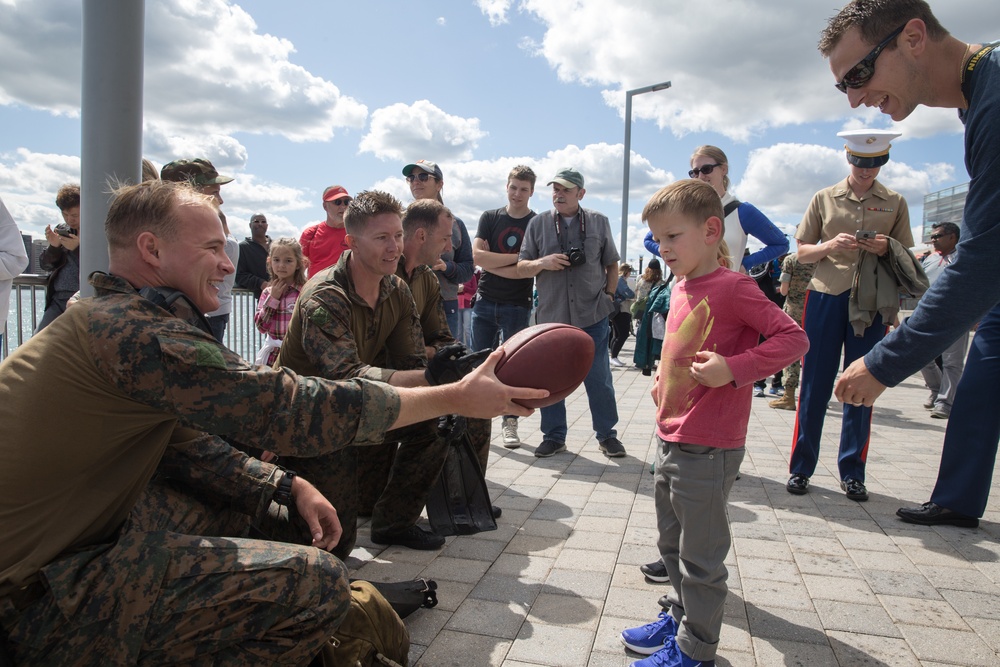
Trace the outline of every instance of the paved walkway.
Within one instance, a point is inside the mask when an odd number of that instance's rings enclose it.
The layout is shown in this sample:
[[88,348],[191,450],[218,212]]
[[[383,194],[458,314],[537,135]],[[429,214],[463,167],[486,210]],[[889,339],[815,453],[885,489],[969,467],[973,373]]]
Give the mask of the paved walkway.
[[[902,523],[893,515],[898,506],[925,502],[935,481],[945,424],[921,408],[926,393],[917,375],[884,395],[876,406],[867,472],[870,502],[848,501],[839,489],[836,466],[840,403],[831,402],[820,463],[807,496],[793,496],[784,491],[794,412],[770,409],[765,398],[754,399],[742,477],[732,489],[729,512],[734,542],[728,561],[730,591],[717,664],[721,666],[782,665],[827,666],[1000,665],[1000,493],[994,486],[993,501],[979,530],[918,527]],[[439,606],[410,616],[411,664],[438,667],[624,666],[641,657],[626,651],[617,638],[621,629],[655,619],[658,599],[670,584],[647,584],[636,566],[657,558],[655,520],[649,464],[654,454],[651,379],[631,368],[613,369],[620,416],[619,435],[630,455],[610,461],[597,450],[582,388],[568,399],[569,451],[544,460],[532,456],[540,439],[538,414],[521,421],[522,449],[508,450],[499,445],[497,420],[487,477],[496,504],[504,509],[497,531],[451,538],[440,552],[424,552],[372,546],[365,526],[349,565],[363,578],[387,581],[429,576],[438,582]]]

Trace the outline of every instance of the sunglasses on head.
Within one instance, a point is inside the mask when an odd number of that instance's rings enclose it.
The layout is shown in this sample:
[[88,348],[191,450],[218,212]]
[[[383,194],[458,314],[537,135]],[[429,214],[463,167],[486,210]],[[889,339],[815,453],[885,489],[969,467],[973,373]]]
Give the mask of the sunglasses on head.
[[711,174],[715,168],[722,166],[719,162],[715,164],[711,164],[705,165],[699,168],[694,168],[688,172],[690,178],[696,178],[700,174],[706,175],[706,176]]
[[846,94],[848,88],[857,89],[866,84],[873,77],[875,70],[875,63],[886,46],[892,42],[901,32],[905,28],[906,23],[894,31],[874,48],[870,53],[847,72],[841,81],[835,84],[836,88]]
[[425,182],[432,178],[436,178],[433,175],[425,172],[420,173],[416,174],[411,173],[410,175],[406,176],[406,181],[411,184],[414,180],[418,180],[421,182]]

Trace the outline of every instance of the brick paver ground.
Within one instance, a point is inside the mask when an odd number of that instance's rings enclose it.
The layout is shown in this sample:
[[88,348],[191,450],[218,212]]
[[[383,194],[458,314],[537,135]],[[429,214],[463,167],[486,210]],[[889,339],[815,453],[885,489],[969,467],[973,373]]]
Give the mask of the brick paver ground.
[[[945,425],[921,407],[927,394],[918,375],[885,393],[876,405],[867,470],[870,501],[856,504],[839,490],[836,467],[841,405],[831,401],[820,462],[808,496],[791,496],[784,490],[795,413],[768,408],[767,399],[754,398],[742,476],[731,493],[729,512],[734,542],[728,561],[730,590],[717,664],[721,666],[875,666],[1000,665],[1000,497],[995,484],[992,502],[979,530],[917,527],[900,522],[893,514],[898,507],[927,501],[935,479]],[[613,369],[620,416],[619,435],[629,453],[625,459],[606,459],[597,449],[582,388],[570,397],[568,451],[544,460],[532,456],[540,438],[538,414],[522,420],[519,430],[524,446],[510,451],[500,445],[497,419],[487,478],[496,504],[504,509],[497,531],[452,538],[436,553],[374,546],[364,525],[349,564],[359,577],[383,581],[427,577],[437,580],[440,605],[414,614],[406,621],[412,635],[411,664],[433,667],[624,666],[641,657],[626,651],[617,638],[621,629],[655,619],[658,599],[670,584],[647,584],[636,566],[655,559],[655,515],[649,466],[654,454],[651,380],[632,368]]]

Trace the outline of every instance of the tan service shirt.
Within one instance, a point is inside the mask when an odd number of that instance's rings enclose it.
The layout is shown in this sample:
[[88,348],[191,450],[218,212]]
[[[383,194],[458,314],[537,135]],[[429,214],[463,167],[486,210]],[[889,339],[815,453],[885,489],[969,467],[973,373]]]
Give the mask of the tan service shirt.
[[[857,230],[872,230],[895,239],[909,249],[913,244],[907,204],[902,196],[886,187],[876,180],[867,194],[860,200],[854,195],[846,178],[839,183],[816,193],[796,231],[795,239],[807,244],[816,244],[831,240],[842,232],[854,235]],[[851,288],[854,272],[859,256],[859,250],[836,250],[819,261],[809,289],[833,295],[841,294]]]

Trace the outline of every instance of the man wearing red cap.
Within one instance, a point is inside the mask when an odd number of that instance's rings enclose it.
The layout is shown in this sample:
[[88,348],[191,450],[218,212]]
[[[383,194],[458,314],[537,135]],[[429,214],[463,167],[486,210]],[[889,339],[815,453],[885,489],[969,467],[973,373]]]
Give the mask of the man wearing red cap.
[[339,185],[332,185],[324,190],[322,200],[327,216],[326,220],[313,225],[305,229],[300,238],[303,254],[309,261],[307,276],[312,277],[322,270],[336,263],[347,246],[345,240],[344,214],[351,199],[346,189]]

